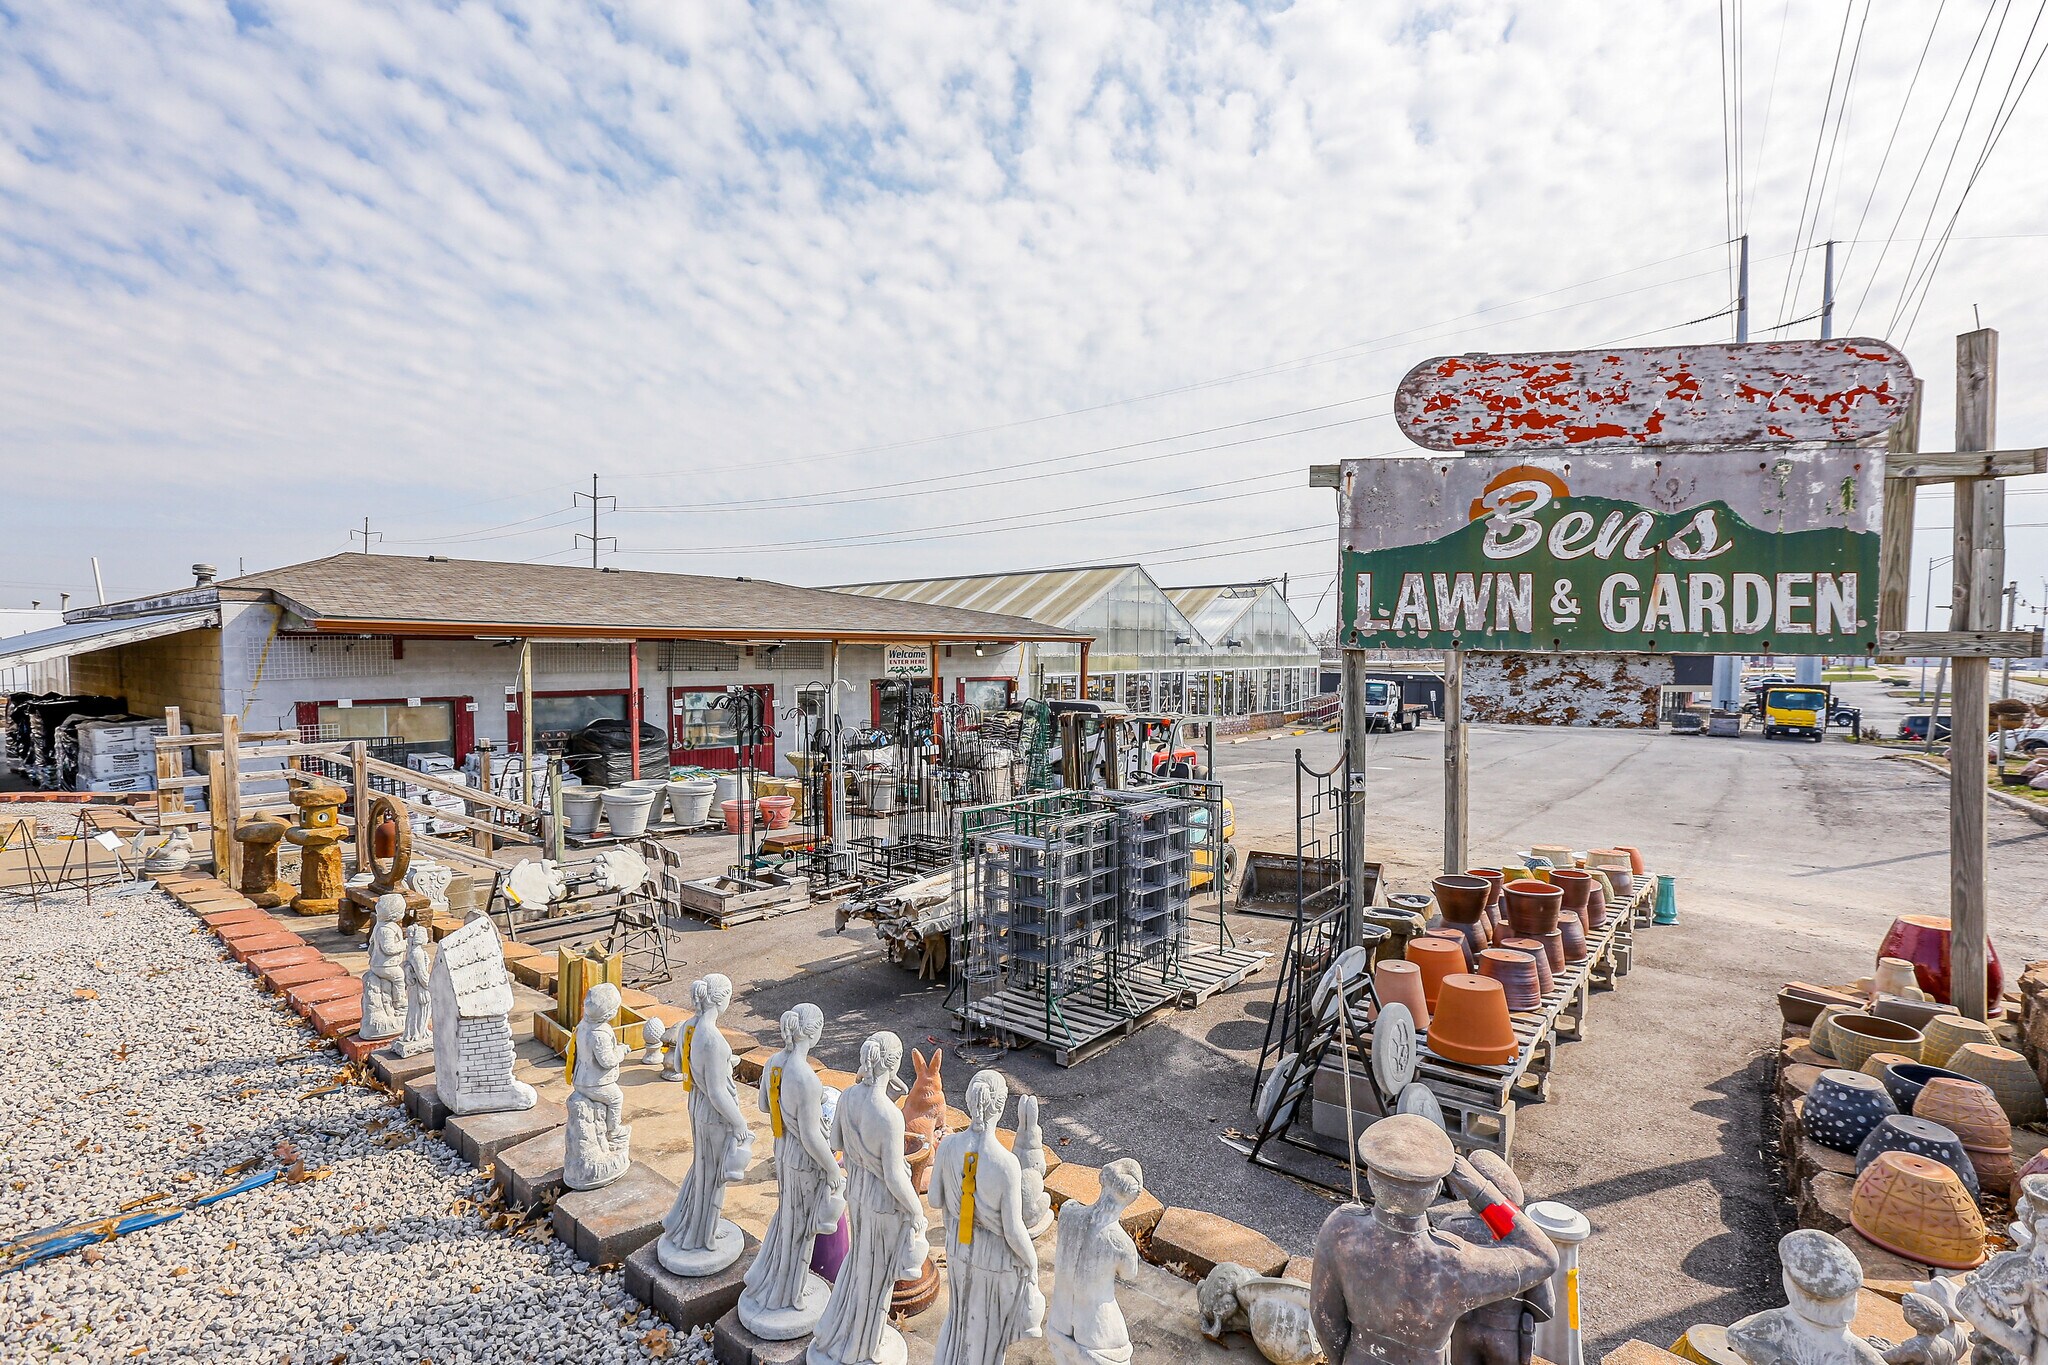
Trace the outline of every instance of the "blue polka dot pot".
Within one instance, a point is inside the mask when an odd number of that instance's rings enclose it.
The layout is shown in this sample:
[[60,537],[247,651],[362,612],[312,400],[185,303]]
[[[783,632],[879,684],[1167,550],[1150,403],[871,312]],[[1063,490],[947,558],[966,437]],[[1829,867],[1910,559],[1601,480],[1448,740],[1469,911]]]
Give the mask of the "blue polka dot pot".
[[1932,1121],[1907,1115],[1894,1114],[1883,1118],[1871,1129],[1856,1150],[1856,1166],[1859,1174],[1884,1152],[1903,1152],[1928,1158],[1947,1166],[1957,1174],[1973,1200],[1980,1196],[1979,1179],[1969,1155],[1953,1131]]
[[1805,1099],[1802,1122],[1805,1135],[1821,1145],[1853,1154],[1879,1121],[1898,1113],[1890,1094],[1876,1078],[1845,1069],[1832,1069],[1822,1072]]

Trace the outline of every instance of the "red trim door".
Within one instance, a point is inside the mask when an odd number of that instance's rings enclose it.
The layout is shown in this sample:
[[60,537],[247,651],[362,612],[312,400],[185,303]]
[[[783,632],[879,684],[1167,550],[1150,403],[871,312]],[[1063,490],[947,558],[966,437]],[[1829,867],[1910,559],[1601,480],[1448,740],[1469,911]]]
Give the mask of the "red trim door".
[[[881,696],[882,680],[873,680],[871,684],[871,724],[876,729],[881,729],[883,725],[883,712]],[[928,678],[910,678],[901,680],[911,684],[914,689],[922,689],[929,697],[932,686],[932,679]]]
[[[1003,685],[1003,699],[1001,705],[992,709],[1007,709],[1015,699],[1017,684],[1015,678],[1005,675],[993,676],[969,677],[956,679],[956,703],[966,704],[969,700],[967,689],[970,684],[985,684],[994,683]],[[977,692],[984,690],[977,687]],[[984,711],[992,708],[983,707]]]
[[[351,707],[388,706],[407,706],[413,704],[450,704],[452,719],[451,731],[454,761],[460,766],[475,746],[475,701],[470,696],[427,696],[415,698],[398,697],[349,699]],[[340,704],[339,698],[321,701],[296,703],[296,722],[302,735],[317,733],[321,706],[335,707]]]
[[[724,696],[728,688],[721,686],[678,686],[669,688],[669,727],[671,764],[692,765],[715,770],[735,770],[741,767],[741,749],[731,741],[732,729],[729,716],[723,709],[711,710],[708,703]],[[774,738],[774,689],[772,684],[749,684],[752,689],[761,694],[770,729],[770,742],[751,746],[747,765],[761,771],[775,771]]]

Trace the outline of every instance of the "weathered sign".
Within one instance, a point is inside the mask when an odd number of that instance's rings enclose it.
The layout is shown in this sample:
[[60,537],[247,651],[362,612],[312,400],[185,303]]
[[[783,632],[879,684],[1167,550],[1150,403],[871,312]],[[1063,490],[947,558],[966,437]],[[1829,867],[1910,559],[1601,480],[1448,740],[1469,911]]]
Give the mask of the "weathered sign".
[[1374,458],[1345,462],[1340,517],[1343,644],[1353,647],[1661,653],[1875,653],[1882,451],[1836,447],[1798,450],[1698,453],[1663,460],[1648,452],[1577,451],[1544,455]]
[[924,644],[890,643],[884,645],[883,674],[889,677],[924,678],[932,675],[932,658],[930,646]]
[[1424,449],[1468,452],[1594,446],[1752,445],[1810,441],[1849,442],[1882,434],[1898,420],[1913,392],[1912,372],[1904,356],[1880,340],[1854,339],[1434,358],[1412,367],[1396,391],[1395,416],[1401,431]]

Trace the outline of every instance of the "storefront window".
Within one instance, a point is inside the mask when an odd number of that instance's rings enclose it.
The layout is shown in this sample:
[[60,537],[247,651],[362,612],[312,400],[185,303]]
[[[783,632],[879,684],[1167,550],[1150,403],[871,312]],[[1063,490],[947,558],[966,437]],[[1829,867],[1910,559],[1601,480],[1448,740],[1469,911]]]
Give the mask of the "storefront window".
[[969,679],[962,683],[962,695],[965,703],[976,708],[984,714],[1005,710],[1009,705],[1013,684],[1009,679]]
[[689,749],[736,747],[737,735],[731,712],[721,705],[725,696],[724,690],[685,692],[680,696],[675,721],[677,747]]
[[627,719],[628,699],[624,694],[577,694],[562,696],[535,696],[534,701],[534,725],[537,741],[564,737],[596,720],[611,719],[623,722]]
[[1158,675],[1159,708],[1165,713],[1182,713],[1185,707],[1184,676],[1181,672],[1163,672]]
[[1149,712],[1153,705],[1152,675],[1148,673],[1133,673],[1125,676],[1125,704],[1135,712]]
[[399,704],[358,704],[347,707],[323,704],[318,710],[319,733],[336,740],[371,739],[391,739],[414,745],[428,745],[454,756],[454,721],[453,704],[448,702],[429,702],[414,706]]
[[1069,675],[1047,675],[1043,681],[1044,700],[1066,699],[1070,700],[1075,698],[1076,676]]

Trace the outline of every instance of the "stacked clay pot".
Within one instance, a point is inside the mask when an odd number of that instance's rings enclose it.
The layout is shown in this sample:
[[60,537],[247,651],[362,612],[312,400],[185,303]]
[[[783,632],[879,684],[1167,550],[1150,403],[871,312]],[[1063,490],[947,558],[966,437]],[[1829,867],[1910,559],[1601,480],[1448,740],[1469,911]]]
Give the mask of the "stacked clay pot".
[[1939,1124],[1955,1134],[1967,1152],[1983,1192],[2002,1195],[2008,1191],[2016,1174],[2011,1150],[2011,1125],[1991,1089],[1974,1080],[1938,1078],[1927,1083],[1914,1103],[1914,1116]]
[[1547,997],[1554,986],[1554,978],[1545,946],[1541,940],[1530,938],[1511,938],[1501,941],[1501,947],[1522,952],[1531,957],[1538,969],[1540,995]]
[[1973,1199],[1953,1171],[1931,1159],[1902,1152],[1886,1152],[1877,1156],[1858,1176],[1851,1197],[1850,1217],[1854,1228],[1873,1243],[1908,1259],[1947,1269],[1971,1269],[1985,1261],[1985,1225]]
[[1536,959],[1527,952],[1496,946],[1480,953],[1480,973],[1500,982],[1510,1011],[1525,1012],[1540,1010],[1542,996],[1541,977]]
[[1561,912],[1559,920],[1560,945],[1566,963],[1583,961],[1589,954],[1586,932],[1579,915],[1567,910]]
[[1914,964],[1903,958],[1881,957],[1872,978],[1871,993],[1874,998],[1880,996],[1904,997],[1907,991],[1917,988]]
[[1603,885],[1604,877],[1596,876],[1582,917],[1588,932],[1597,931],[1605,926],[1611,916],[1607,887]]
[[1890,1090],[1886,1075],[1892,1066],[1914,1064],[1914,1058],[1899,1053],[1879,1052],[1866,1059],[1859,1069],[1863,1074],[1873,1077],[1886,1087],[1889,1094]]
[[1805,1097],[1800,1122],[1801,1132],[1817,1144],[1847,1153],[1854,1153],[1873,1128],[1883,1119],[1896,1114],[1896,1107],[1878,1079],[1843,1069],[1823,1070]]
[[1563,890],[1557,886],[1531,879],[1508,881],[1503,889],[1509,922],[1515,936],[1533,938],[1555,929],[1563,900]]
[[1594,884],[1591,873],[1575,867],[1561,866],[1552,869],[1550,877],[1551,884],[1559,888],[1562,893],[1560,912],[1581,915],[1583,924],[1583,914]]
[[1866,1136],[1856,1151],[1856,1169],[1859,1174],[1881,1154],[1888,1151],[1899,1151],[1937,1161],[1955,1173],[1974,1201],[1981,1193],[1976,1171],[1967,1151],[1952,1132],[1939,1124],[1905,1114],[1884,1117]]
[[1472,868],[1467,870],[1465,875],[1482,879],[1488,883],[1489,893],[1486,910],[1486,917],[1490,927],[1497,928],[1505,921],[1502,906],[1505,877],[1502,871],[1496,868]]
[[1893,1019],[1924,1031],[1928,1023],[1937,1016],[1958,1013],[1954,1006],[1931,1001],[1899,998],[1881,998],[1872,1004],[1868,1012],[1883,1018]]
[[1483,878],[1469,875],[1446,875],[1433,880],[1432,887],[1443,925],[1457,930],[1465,937],[1471,956],[1483,951],[1491,942],[1486,911],[1492,896],[1493,886]]
[[1930,1065],[1947,1066],[1952,1055],[1964,1046],[1973,1043],[1997,1046],[1997,1035],[1988,1024],[1956,1014],[1943,1014],[1929,1020],[1924,1030],[1920,1059]]
[[1452,974],[1442,980],[1428,1038],[1429,1049],[1446,1060],[1481,1066],[1504,1066],[1515,1060],[1519,1050],[1502,984],[1491,977],[1469,974]]
[[1412,961],[1384,959],[1375,964],[1373,970],[1374,992],[1381,1007],[1397,1003],[1407,1007],[1418,1033],[1426,1033],[1430,1024],[1430,1015],[1420,970]]
[[1434,1017],[1443,978],[1464,973],[1466,965],[1463,941],[1426,934],[1410,940],[1405,953],[1406,959],[1417,966],[1430,1015]]
[[1634,866],[1628,854],[1620,849],[1588,850],[1588,868],[1604,871],[1610,879],[1612,891],[1618,899],[1625,901],[1631,898],[1634,890]]
[[1969,1079],[1949,1070],[1919,1062],[1898,1063],[1887,1067],[1881,1078],[1902,1113],[1911,1113],[1921,1091],[1929,1081],[1939,1078]]
[[2048,1120],[2048,1101],[2044,1101],[2043,1088],[2033,1069],[2020,1053],[2003,1047],[1970,1042],[1957,1049],[1947,1060],[1947,1069],[1984,1085],[1991,1091],[2013,1125],[2038,1123]]
[[1563,945],[1563,934],[1561,929],[1554,928],[1538,936],[1544,948],[1548,962],[1554,974],[1565,970],[1567,963]]
[[1639,881],[1647,874],[1646,862],[1639,850],[1632,846],[1622,845],[1616,845],[1615,849],[1629,857],[1630,869],[1633,877]]
[[1431,928],[1424,931],[1424,936],[1452,943],[1458,948],[1463,966],[1463,970],[1470,971],[1475,963],[1474,951],[1463,933],[1456,926]]
[[1857,1012],[1846,1012],[1832,1017],[1828,1042],[1833,1057],[1845,1067],[1858,1070],[1876,1052],[1885,1051],[1903,1053],[1916,1058],[1921,1055],[1922,1037],[1919,1031],[1899,1022]]

